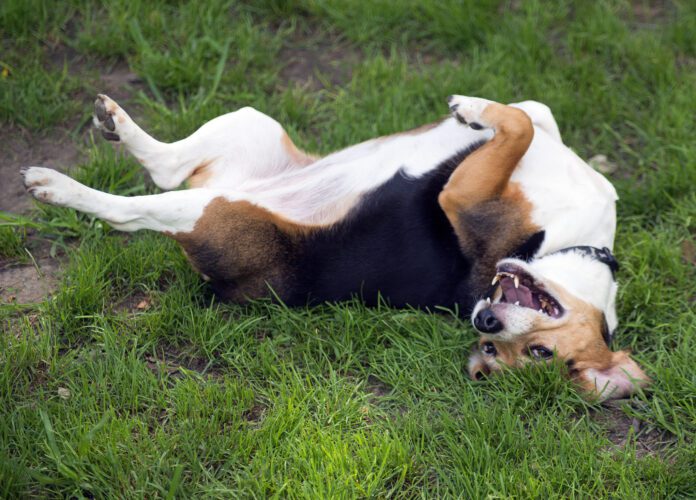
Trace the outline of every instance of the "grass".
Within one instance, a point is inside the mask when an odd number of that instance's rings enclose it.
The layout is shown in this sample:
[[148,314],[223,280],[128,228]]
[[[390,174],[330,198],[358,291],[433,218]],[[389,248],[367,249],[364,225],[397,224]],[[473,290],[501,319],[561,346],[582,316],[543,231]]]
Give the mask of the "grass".
[[[464,370],[474,331],[451,314],[364,307],[356,302],[293,310],[266,301],[238,307],[216,302],[172,242],[155,234],[124,235],[95,220],[60,208],[37,206],[30,217],[3,215],[0,236],[2,261],[26,260],[27,240],[46,239],[63,249],[66,262],[56,294],[40,304],[0,305],[0,494],[4,497],[468,497],[694,497],[696,415],[696,273],[687,246],[694,243],[696,204],[696,151],[693,113],[696,103],[696,11],[690,2],[605,1],[595,2],[340,2],[334,1],[190,2],[6,0],[0,4],[1,68],[10,68],[0,79],[0,127],[20,127],[38,135],[83,125],[102,68],[125,63],[144,82],[131,97],[147,128],[166,140],[180,137],[216,115],[249,104],[278,118],[302,147],[324,153],[367,138],[419,125],[442,115],[448,93],[480,95],[502,101],[537,99],[551,105],[567,143],[585,158],[604,152],[619,168],[610,177],[621,195],[616,253],[622,264],[616,349],[629,347],[654,380],[650,389],[615,408],[585,403],[559,367],[533,367],[483,383],[469,382]],[[97,140],[85,147],[88,159],[71,174],[91,186],[129,196],[153,191],[136,164]],[[282,70],[295,43],[305,41],[318,57],[327,42],[358,58],[338,84],[319,74],[320,87],[286,79]],[[640,431],[624,430],[617,440],[620,422],[640,422]]]

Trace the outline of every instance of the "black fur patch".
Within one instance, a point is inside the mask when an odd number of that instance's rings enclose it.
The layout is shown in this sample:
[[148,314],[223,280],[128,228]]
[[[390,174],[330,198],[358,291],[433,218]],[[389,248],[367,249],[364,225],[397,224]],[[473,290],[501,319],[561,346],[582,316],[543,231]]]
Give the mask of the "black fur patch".
[[305,239],[294,263],[294,291],[286,300],[288,304],[346,300],[356,295],[369,305],[375,305],[381,297],[394,307],[409,306],[424,308],[437,306],[458,307],[462,315],[471,308],[471,299],[466,283],[471,267],[470,261],[462,252],[452,227],[438,203],[438,196],[453,171],[466,157],[484,143],[480,142],[459,152],[425,175],[416,179],[408,177],[401,171],[384,184],[365,196],[359,205],[342,221],[330,228],[313,234]]
[[545,238],[545,231],[541,230],[534,234],[521,245],[513,251],[510,257],[521,259],[527,262],[531,261],[538,251]]

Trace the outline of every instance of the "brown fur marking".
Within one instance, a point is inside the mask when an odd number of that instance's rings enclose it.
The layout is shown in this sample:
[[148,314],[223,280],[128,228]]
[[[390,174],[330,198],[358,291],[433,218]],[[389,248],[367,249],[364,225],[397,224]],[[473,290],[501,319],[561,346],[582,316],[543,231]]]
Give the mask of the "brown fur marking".
[[205,209],[203,214],[189,233],[178,233],[171,235],[181,245],[192,264],[198,271],[210,277],[212,286],[224,299],[239,301],[268,296],[268,286],[281,295],[291,282],[290,269],[294,252],[300,239],[315,229],[311,226],[301,225],[287,220],[247,201],[229,201],[221,197],[212,200]]
[[189,187],[194,188],[198,188],[203,186],[209,181],[213,174],[211,166],[214,160],[209,159],[203,161],[196,166],[187,180]]
[[281,140],[282,146],[283,148],[291,159],[293,163],[299,166],[306,166],[311,164],[318,160],[319,157],[312,155],[301,150],[295,145],[287,133],[283,132]]
[[419,135],[428,131],[436,127],[442,123],[445,119],[450,118],[447,116],[442,118],[431,123],[425,124],[415,128],[380,137],[375,140],[381,141],[390,139],[395,137],[402,136],[412,136]]

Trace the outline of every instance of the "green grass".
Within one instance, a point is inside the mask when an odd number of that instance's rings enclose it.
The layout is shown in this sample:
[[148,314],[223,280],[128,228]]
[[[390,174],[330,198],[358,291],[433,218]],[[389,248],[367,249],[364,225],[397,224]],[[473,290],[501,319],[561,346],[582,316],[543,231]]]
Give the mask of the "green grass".
[[[40,304],[0,307],[0,497],[463,497],[467,498],[532,497],[693,497],[696,462],[696,307],[696,271],[682,245],[696,235],[696,148],[693,116],[696,100],[696,11],[689,1],[653,5],[644,1],[556,2],[338,2],[334,1],[190,2],[6,0],[0,4],[1,66],[11,69],[0,81],[0,127],[21,127],[39,134],[85,122],[101,68],[123,61],[145,82],[131,100],[141,109],[146,127],[167,140],[180,137],[216,115],[249,104],[279,119],[301,146],[324,153],[368,138],[423,124],[444,114],[447,94],[479,95],[502,101],[537,99],[551,105],[566,142],[585,158],[602,152],[620,167],[611,177],[621,196],[616,253],[622,265],[616,349],[629,347],[654,380],[651,388],[616,409],[585,403],[559,367],[533,367],[482,383],[468,381],[464,368],[475,335],[469,325],[451,315],[338,303],[311,309],[290,309],[263,301],[242,307],[216,303],[174,243],[156,234],[122,235],[99,221],[56,207],[37,206],[30,218],[5,216],[0,223],[0,255],[3,260],[25,259],[27,239],[47,239],[65,251],[65,267],[56,295]],[[358,57],[346,81],[318,88],[285,79],[281,71],[297,39],[320,47],[335,43]],[[92,187],[129,196],[154,191],[135,162],[98,141],[86,147],[89,159],[70,173]],[[641,432],[630,431],[623,447],[611,442],[617,420],[641,422]]]

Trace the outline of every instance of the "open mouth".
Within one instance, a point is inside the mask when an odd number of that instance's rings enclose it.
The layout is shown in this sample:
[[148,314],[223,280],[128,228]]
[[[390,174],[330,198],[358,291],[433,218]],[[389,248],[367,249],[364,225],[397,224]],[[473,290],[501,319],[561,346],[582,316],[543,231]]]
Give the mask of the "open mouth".
[[554,297],[544,290],[542,286],[537,284],[532,276],[519,267],[513,264],[505,263],[498,267],[492,283],[493,288],[487,301],[494,300],[495,303],[509,303],[521,307],[529,308],[553,318],[558,318],[562,316],[564,311],[562,306]]

